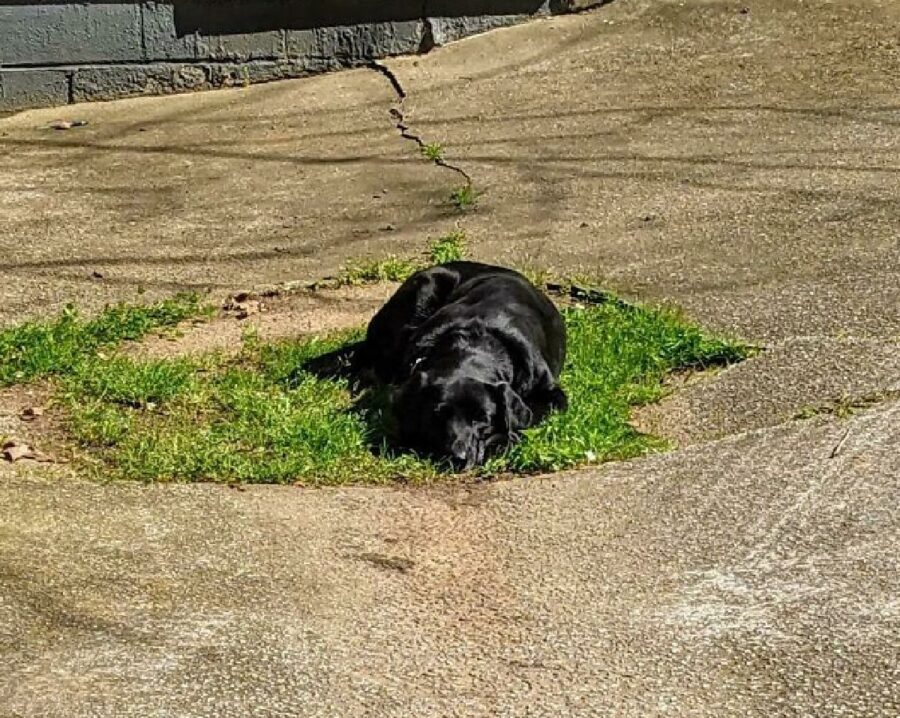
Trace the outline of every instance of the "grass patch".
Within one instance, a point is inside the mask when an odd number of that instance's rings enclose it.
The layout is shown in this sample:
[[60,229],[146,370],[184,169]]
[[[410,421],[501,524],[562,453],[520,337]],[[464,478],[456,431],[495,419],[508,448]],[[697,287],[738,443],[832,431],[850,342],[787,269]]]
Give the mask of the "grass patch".
[[569,340],[569,351],[562,382],[570,398],[569,412],[551,416],[539,426],[526,432],[526,439],[501,460],[502,468],[518,471],[555,470],[608,460],[628,458],[666,445],[664,441],[638,432],[628,423],[631,408],[658,400],[664,395],[663,379],[667,373],[691,367],[702,368],[737,362],[746,357],[749,349],[735,343],[707,337],[695,326],[682,320],[677,314],[609,302],[603,305],[568,309],[564,312]]
[[[361,330],[321,338],[265,344],[251,338],[237,359],[210,357],[198,364],[179,360],[136,361],[117,358],[93,361],[60,381],[68,403],[72,435],[102,468],[126,479],[155,480],[330,484],[352,482],[429,481],[441,476],[443,469],[409,454],[392,454],[386,451],[382,432],[387,420],[383,398],[376,395],[355,403],[345,382],[295,373],[300,363],[361,338]],[[570,411],[550,417],[544,424],[526,432],[523,442],[482,469],[483,474],[548,471],[632,456],[664,446],[661,440],[640,434],[628,424],[630,407],[658,399],[663,393],[662,380],[668,371],[740,361],[748,352],[740,345],[711,338],[673,314],[610,302],[565,310],[570,349],[562,381],[572,401]]]
[[450,200],[451,204],[461,211],[465,211],[474,208],[477,202],[477,192],[470,182],[453,190],[450,196]]
[[136,361],[126,357],[118,356],[110,359],[99,358],[80,364],[71,375],[64,378],[63,383],[68,394],[80,400],[85,398],[108,404],[137,408],[153,409],[157,405],[185,393],[193,383],[199,366],[184,359],[170,360]]
[[74,372],[87,360],[100,350],[126,340],[138,340],[154,330],[174,326],[186,319],[203,312],[196,295],[179,295],[173,299],[146,306],[119,305],[108,308],[94,319],[83,319],[73,307],[68,307],[59,318],[46,322],[30,322],[11,329],[0,330],[0,386],[22,383],[49,376]]

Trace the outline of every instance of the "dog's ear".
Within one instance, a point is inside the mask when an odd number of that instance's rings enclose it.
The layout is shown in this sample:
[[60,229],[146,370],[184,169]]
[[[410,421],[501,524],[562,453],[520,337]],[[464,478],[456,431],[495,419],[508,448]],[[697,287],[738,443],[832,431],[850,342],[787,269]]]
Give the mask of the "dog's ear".
[[391,400],[397,403],[402,404],[418,403],[424,390],[429,382],[426,372],[419,370],[412,372],[410,376],[401,384],[391,388],[392,395]]
[[504,382],[496,386],[496,396],[499,416],[503,422],[502,430],[508,433],[512,433],[530,427],[533,418],[532,411],[512,388],[510,384]]

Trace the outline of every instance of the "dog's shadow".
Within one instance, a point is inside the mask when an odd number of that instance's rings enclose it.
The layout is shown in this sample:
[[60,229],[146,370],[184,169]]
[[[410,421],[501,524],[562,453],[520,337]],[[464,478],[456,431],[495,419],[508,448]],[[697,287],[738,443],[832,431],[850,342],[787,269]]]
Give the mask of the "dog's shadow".
[[373,454],[387,458],[395,457],[401,454],[412,455],[411,451],[399,445],[396,439],[396,424],[391,407],[392,388],[377,380],[364,358],[364,342],[355,342],[309,359],[299,366],[288,378],[288,386],[295,386],[308,376],[327,381],[346,381],[353,401],[347,411],[360,417],[366,426],[367,446]]

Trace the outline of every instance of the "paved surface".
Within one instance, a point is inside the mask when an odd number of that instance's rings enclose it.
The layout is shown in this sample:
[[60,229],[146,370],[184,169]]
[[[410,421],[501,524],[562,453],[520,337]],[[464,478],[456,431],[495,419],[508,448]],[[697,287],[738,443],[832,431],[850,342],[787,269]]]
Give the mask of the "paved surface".
[[[466,169],[484,192],[478,212],[458,217],[441,203],[457,178],[425,163],[391,125],[386,111],[395,98],[383,76],[365,71],[218,94],[32,112],[0,120],[3,324],[55,310],[70,298],[94,308],[111,299],[168,294],[175,287],[212,287],[215,292],[330,273],[353,254],[415,251],[459,221],[479,256],[595,273],[626,294],[677,302],[700,320],[767,346],[761,357],[681,390],[642,418],[684,442],[679,452],[547,479],[418,491],[103,485],[81,482],[61,466],[0,465],[0,716],[655,716],[896,716],[900,711],[900,568],[898,564],[900,265],[900,147],[897,143],[900,10],[894,2],[749,2],[620,0],[600,12],[507,30],[389,65],[409,94],[402,108],[411,126]],[[42,128],[56,115],[87,117],[88,127],[57,134]],[[855,403],[862,407],[845,420],[828,412]]]

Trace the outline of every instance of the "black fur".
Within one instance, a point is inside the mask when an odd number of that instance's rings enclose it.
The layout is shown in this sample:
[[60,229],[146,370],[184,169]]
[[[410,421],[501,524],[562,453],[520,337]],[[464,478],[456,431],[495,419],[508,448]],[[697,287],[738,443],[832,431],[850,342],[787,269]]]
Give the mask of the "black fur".
[[509,269],[471,262],[454,262],[425,269],[411,276],[370,322],[365,341],[353,363],[371,369],[379,381],[395,387],[392,401],[400,444],[438,458],[446,458],[461,468],[473,467],[518,439],[519,431],[539,423],[550,410],[567,408],[567,399],[558,382],[566,351],[565,325],[555,306],[523,276]]

